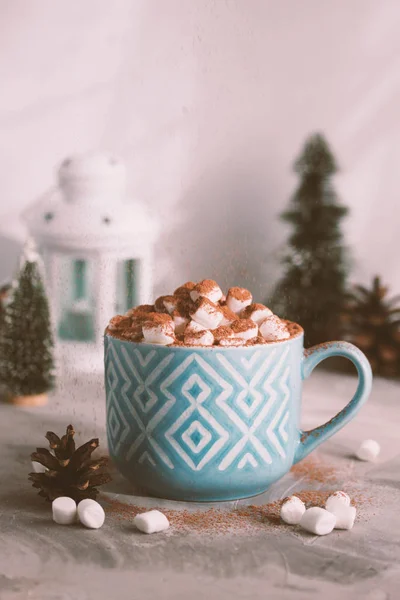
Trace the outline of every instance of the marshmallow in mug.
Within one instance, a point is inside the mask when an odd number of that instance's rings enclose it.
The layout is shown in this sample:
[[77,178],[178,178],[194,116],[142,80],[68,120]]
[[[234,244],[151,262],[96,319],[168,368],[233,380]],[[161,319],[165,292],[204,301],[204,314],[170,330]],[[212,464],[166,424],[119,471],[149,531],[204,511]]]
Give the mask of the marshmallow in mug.
[[215,304],[206,298],[202,297],[195,302],[190,314],[193,320],[208,329],[213,329],[217,328],[220,324],[222,320],[223,316],[220,307]]
[[174,310],[171,315],[172,319],[173,319],[175,332],[177,334],[184,333],[188,323],[189,323],[189,319],[182,315],[178,310]]
[[220,307],[223,317],[221,322],[221,326],[224,326],[229,325],[235,321],[236,319],[237,321],[237,316],[228,306],[224,305]]
[[240,338],[246,341],[258,336],[258,326],[250,319],[238,319],[232,323],[230,327],[233,332],[235,337]]
[[261,334],[266,341],[277,341],[286,339],[290,337],[290,334],[285,324],[275,314],[263,320],[259,326],[259,330]]
[[185,331],[185,333],[191,333],[203,331],[207,329],[207,328],[199,323],[198,324],[195,320],[191,319],[187,325]]
[[212,331],[213,334],[215,342],[219,343],[222,340],[226,340],[230,339],[235,338],[235,334],[229,326],[225,326],[221,325]]
[[190,293],[194,288],[196,284],[191,281],[189,281],[175,289],[173,296],[183,297],[185,298],[190,297]]
[[110,320],[108,326],[109,329],[115,331],[120,331],[131,326],[132,321],[130,317],[131,316],[115,315]]
[[137,324],[141,324],[147,319],[149,314],[155,312],[155,305],[140,305],[127,311],[126,316],[131,317],[133,323]]
[[234,313],[238,314],[248,306],[252,303],[252,295],[249,290],[239,287],[231,287],[228,291],[226,299],[226,304]]
[[214,343],[214,336],[210,330],[205,329],[201,331],[195,332],[185,332],[184,339],[184,344],[188,346],[212,346]]
[[228,338],[222,339],[219,341],[219,345],[225,347],[236,347],[243,346],[246,344],[246,340],[236,337],[232,337],[234,338]]
[[157,298],[154,304],[155,310],[156,312],[163,313],[166,311],[170,314],[178,307],[178,300],[175,296],[169,295],[164,295],[166,296],[161,296]]
[[250,319],[258,325],[262,324],[262,321],[269,317],[273,315],[272,311],[267,307],[261,304],[257,303],[253,303],[248,306],[241,312],[240,317],[246,319]]
[[145,342],[163,345],[169,345],[175,343],[174,323],[170,315],[159,313],[148,313],[148,319],[143,324],[142,328],[144,340]]
[[212,302],[216,303],[220,301],[223,295],[222,291],[218,284],[214,280],[206,279],[196,284],[194,288],[190,292],[190,296],[193,301],[196,301],[198,298],[203,297],[208,299]]

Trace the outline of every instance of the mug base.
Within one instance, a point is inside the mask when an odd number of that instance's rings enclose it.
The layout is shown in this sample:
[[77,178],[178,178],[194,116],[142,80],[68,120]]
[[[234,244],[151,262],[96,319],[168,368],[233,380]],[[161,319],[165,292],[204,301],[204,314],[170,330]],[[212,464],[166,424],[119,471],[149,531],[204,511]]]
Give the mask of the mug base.
[[229,488],[217,481],[209,482],[200,487],[199,482],[192,483],[194,489],[188,489],[188,482],[176,482],[175,486],[168,477],[163,476],[155,478],[153,473],[142,467],[134,469],[119,461],[113,456],[113,461],[123,478],[132,484],[132,490],[129,495],[136,496],[144,496],[180,502],[202,503],[217,502],[226,502],[240,500],[255,497],[265,493],[274,482],[282,477],[287,470],[286,469],[278,474],[272,480],[259,482],[259,486],[249,482]]

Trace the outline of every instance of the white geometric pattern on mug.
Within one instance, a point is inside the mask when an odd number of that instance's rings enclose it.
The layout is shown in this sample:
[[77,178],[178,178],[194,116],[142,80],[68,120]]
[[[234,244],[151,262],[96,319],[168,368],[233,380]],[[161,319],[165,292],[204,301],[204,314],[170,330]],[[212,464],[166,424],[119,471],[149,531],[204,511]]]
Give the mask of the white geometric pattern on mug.
[[[182,385],[181,393],[189,402],[189,406],[164,435],[183,461],[194,470],[201,470],[223,447],[228,442],[229,434],[201,404],[211,395],[211,389],[200,375],[202,369],[223,389],[217,398],[217,403],[228,415],[243,435],[220,463],[219,470],[225,470],[238,457],[237,468],[241,469],[248,464],[254,467],[258,466],[258,461],[250,451],[245,452],[247,443],[269,464],[272,462],[271,455],[255,433],[269,412],[277,396],[273,384],[278,384],[284,393],[284,400],[266,430],[267,437],[280,455],[285,458],[284,450],[275,433],[277,428],[281,439],[285,443],[288,437],[285,428],[290,413],[286,411],[280,423],[280,418],[289,399],[287,380],[290,371],[287,367],[281,379],[275,378],[288,351],[282,355],[265,382],[262,381],[276,353],[257,366],[256,374],[251,372],[261,353],[256,353],[250,360],[242,359],[242,364],[249,373],[250,381],[246,380],[221,353],[218,357],[235,381],[242,388],[236,398],[236,405],[242,417],[225,402],[232,395],[233,387],[203,359],[196,355],[191,355],[163,380],[159,380],[158,388],[168,400],[153,416],[146,427],[133,405],[127,392],[133,382],[113,350],[114,359],[123,382],[121,394],[140,432],[131,446],[125,458],[129,461],[146,438],[154,451],[169,468],[174,468],[171,458],[151,436],[152,431],[163,419],[177,399],[169,392],[168,387],[181,376],[192,363],[196,360],[196,370]],[[156,405],[159,397],[148,387],[168,366],[173,357],[167,357],[146,377],[142,378],[123,347],[124,358],[129,370],[138,384],[134,394],[136,402],[145,413]],[[117,440],[116,428],[109,430],[115,446],[119,447],[126,438],[130,428],[116,401],[115,392],[118,376],[114,368],[108,374],[110,393],[114,406],[109,409],[110,423],[117,421],[123,430],[122,437]],[[156,354],[153,350],[144,357],[135,349],[136,358],[143,367],[147,367]],[[140,462],[147,461],[154,465],[154,459],[146,449],[139,458]],[[178,438],[173,436],[189,418],[188,426]],[[216,438],[200,461],[198,455],[212,440]],[[145,390],[150,398],[150,402],[143,403],[140,396]],[[203,422],[190,420],[195,409]],[[191,392],[196,385],[200,392],[195,398]],[[242,420],[254,416],[250,426]],[[250,404],[244,401],[250,397],[254,398]],[[196,434],[199,439],[195,442],[192,436]],[[263,405],[261,411],[255,415],[258,408]],[[256,388],[261,382],[262,390]],[[268,399],[265,405],[265,398],[266,393]]]
[[[128,394],[129,387],[132,385],[130,374],[126,372],[118,355],[114,352],[114,360],[118,367],[119,374],[124,382],[121,390],[122,398],[130,413],[140,432],[135,438],[125,456],[125,460],[128,462],[139,448],[143,442],[147,441],[155,453],[169,468],[173,469],[174,467],[169,457],[159,445],[156,440],[152,437],[152,433],[155,428],[164,418],[175,402],[175,399],[170,399],[166,402],[162,402],[156,395],[156,402],[152,401],[152,408],[159,400],[161,405],[160,409],[155,413],[146,425],[143,422],[131,400]],[[128,369],[134,376],[141,388],[146,388],[167,368],[173,357],[170,355],[163,359],[152,372],[150,376],[143,380],[130,358],[126,348],[121,347],[121,352],[123,355]],[[137,403],[143,408],[143,404],[140,400],[137,395],[133,394]]]
[[[107,380],[109,388],[109,400],[107,408],[108,413],[107,417],[109,425],[110,442],[115,452],[119,452],[120,447],[127,437],[129,433],[130,429],[129,425],[118,405],[116,398],[115,392],[119,382],[118,375],[116,371],[112,360],[108,360],[107,376]],[[112,422],[116,423],[114,427],[112,427]]]
[[[165,432],[165,437],[184,462],[194,471],[199,471],[219,452],[229,439],[229,434],[208,411],[203,404],[212,393],[211,388],[201,376],[203,372],[213,379],[221,389],[216,399],[226,399],[232,394],[232,386],[219,375],[208,362],[196,354],[192,354],[179,365],[167,378],[161,386],[164,394],[168,397],[175,398],[167,389],[195,363],[197,372],[191,374],[185,381],[181,389],[181,394],[188,400],[189,405],[170,428]],[[193,434],[195,424],[202,437],[200,438],[201,450],[213,443],[197,463],[198,455],[200,451],[191,438]],[[174,436],[178,431],[189,420],[187,427],[180,436]],[[195,397],[192,392],[196,385],[200,392]],[[192,416],[196,412],[199,417],[192,422]],[[199,422],[200,417],[204,423]]]
[[[242,436],[230,450],[218,466],[219,470],[224,471],[235,461],[239,458],[238,468],[243,468],[244,464],[240,458],[241,453],[247,457],[247,461],[254,466],[259,465],[253,453],[254,451],[268,464],[272,463],[271,454],[256,434],[262,423],[265,423],[267,416],[272,409],[278,396],[277,392],[273,386],[278,384],[285,393],[283,408],[277,406],[277,411],[266,430],[267,438],[284,459],[285,453],[275,434],[275,428],[289,399],[289,391],[286,383],[291,369],[286,367],[281,380],[280,371],[289,352],[289,348],[283,352],[265,380],[264,379],[277,353],[276,348],[261,365],[249,382],[241,375],[223,354],[217,354],[217,358],[222,365],[242,388],[236,400],[236,405],[245,416],[249,418],[249,413],[254,413],[258,407],[262,405],[261,409],[249,425],[243,421],[243,417],[224,400],[218,399],[217,403],[233,422],[241,432]],[[254,400],[250,407],[243,401],[249,394],[253,396]],[[261,382],[263,392],[256,388]],[[249,445],[253,451],[249,452]],[[251,455],[253,461],[249,460]]]

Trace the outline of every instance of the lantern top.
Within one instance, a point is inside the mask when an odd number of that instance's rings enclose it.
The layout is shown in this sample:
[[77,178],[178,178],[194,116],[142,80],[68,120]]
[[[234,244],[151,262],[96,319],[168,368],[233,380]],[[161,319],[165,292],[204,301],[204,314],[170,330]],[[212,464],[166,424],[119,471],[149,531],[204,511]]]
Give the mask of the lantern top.
[[31,235],[43,246],[84,250],[134,245],[148,245],[153,242],[157,232],[157,224],[143,205],[126,199],[126,172],[124,164],[117,158],[102,154],[74,155],[64,160],[58,170],[58,185],[46,193],[23,213],[23,218]]

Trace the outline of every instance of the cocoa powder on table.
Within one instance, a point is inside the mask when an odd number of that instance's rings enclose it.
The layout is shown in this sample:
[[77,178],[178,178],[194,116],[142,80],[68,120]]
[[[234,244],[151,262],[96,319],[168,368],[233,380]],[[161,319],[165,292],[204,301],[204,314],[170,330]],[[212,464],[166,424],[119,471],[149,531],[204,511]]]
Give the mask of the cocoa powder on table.
[[[157,508],[166,515],[170,522],[173,531],[187,533],[207,534],[242,533],[253,533],[266,530],[276,532],[293,529],[280,520],[280,508],[286,497],[272,502],[261,505],[240,505],[236,508],[230,510],[215,508],[194,511],[173,509],[165,509],[161,506]],[[327,463],[317,457],[310,456],[291,468],[291,472],[299,481],[324,487],[318,490],[306,489],[291,492],[304,502],[307,508],[314,506],[324,507],[328,497],[343,486],[343,471],[347,470]],[[148,507],[126,503],[103,497],[105,512],[118,520],[131,522],[138,513],[152,510]],[[351,503],[358,508],[371,504],[372,500],[356,487],[352,491],[345,485],[344,489],[351,495]]]
[[[250,533],[265,530],[276,530],[292,528],[280,520],[280,508],[285,499],[262,505],[246,505],[230,510],[223,510],[215,508],[199,511],[177,510],[158,508],[168,519],[174,531],[183,532],[220,534],[234,532]],[[117,500],[104,499],[106,514],[111,515],[121,521],[132,521],[137,514],[151,510],[147,507],[124,503]],[[306,490],[294,493],[308,506],[324,506],[327,499],[336,489],[321,491]],[[360,496],[353,504],[359,506],[363,504],[363,500]]]

